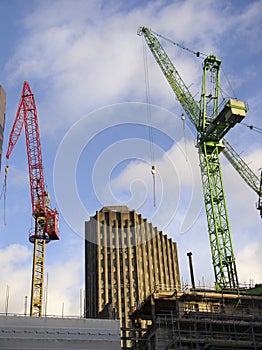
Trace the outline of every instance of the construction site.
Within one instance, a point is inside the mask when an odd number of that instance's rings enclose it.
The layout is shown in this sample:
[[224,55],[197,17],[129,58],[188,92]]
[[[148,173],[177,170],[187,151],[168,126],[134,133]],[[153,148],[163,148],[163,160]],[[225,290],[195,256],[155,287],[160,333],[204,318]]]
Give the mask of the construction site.
[[[224,137],[246,118],[249,107],[244,101],[221,95],[220,76],[221,60],[215,56],[193,51],[168,39],[146,27],[139,27],[137,34],[141,37],[157,64],[196,133],[196,152],[198,152],[209,241],[215,282],[213,287],[196,286],[192,253],[187,252],[190,277],[190,284],[181,283],[180,269],[178,257],[179,245],[135,210],[124,205],[106,206],[97,209],[95,215],[85,222],[85,239],[83,248],[85,256],[84,276],[85,280],[84,315],[79,318],[57,318],[47,317],[44,312],[44,268],[47,243],[61,240],[59,229],[59,210],[51,207],[44,174],[36,101],[28,82],[24,82],[13,127],[10,133],[6,158],[9,160],[24,127],[25,130],[32,217],[35,224],[30,232],[29,240],[33,246],[32,280],[29,316],[12,316],[7,314],[0,316],[0,349],[119,349],[152,350],[199,349],[222,350],[237,349],[241,350],[262,349],[262,281],[256,281],[254,286],[246,286],[239,280],[235,255],[232,241],[220,160],[223,154],[243,180],[257,196],[257,215],[262,216],[262,170],[259,178]],[[202,60],[202,74],[201,99],[197,102],[186,85],[160,42],[166,40]],[[0,88],[0,148],[2,157],[2,145],[5,132],[6,97],[4,89]],[[155,187],[156,166],[152,163],[153,192]],[[8,165],[5,170],[3,191],[6,190]]]

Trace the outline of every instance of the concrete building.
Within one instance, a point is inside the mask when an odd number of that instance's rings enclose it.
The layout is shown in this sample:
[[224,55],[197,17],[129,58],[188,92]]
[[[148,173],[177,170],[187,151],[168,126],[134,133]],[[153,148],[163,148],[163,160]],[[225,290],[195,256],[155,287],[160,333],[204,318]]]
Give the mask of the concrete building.
[[17,349],[21,350],[36,349],[51,349],[56,350],[60,349],[69,350],[85,349],[110,350],[120,349],[120,328],[118,320],[79,319],[69,318],[32,317],[23,316],[0,316],[0,349]]
[[2,151],[4,132],[5,119],[6,109],[6,94],[2,86],[0,84],[0,170],[1,172],[2,158]]
[[[125,206],[103,207],[86,224],[85,260],[86,266],[85,272],[86,294],[85,317],[114,317],[120,319],[120,324],[123,329],[122,335],[124,339],[127,335],[124,330],[131,325],[129,317],[131,312],[141,304],[145,298],[153,292],[158,285],[166,285],[177,289],[180,285],[180,281],[176,243],[166,236],[139,214]],[[123,341],[122,346],[128,348],[128,342]]]

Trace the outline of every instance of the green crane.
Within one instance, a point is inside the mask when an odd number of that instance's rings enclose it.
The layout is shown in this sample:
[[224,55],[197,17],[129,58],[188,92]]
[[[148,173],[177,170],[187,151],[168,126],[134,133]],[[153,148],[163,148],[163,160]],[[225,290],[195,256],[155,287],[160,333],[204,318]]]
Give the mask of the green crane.
[[[262,194],[260,180],[224,138],[227,132],[244,118],[248,109],[244,102],[234,99],[222,100],[220,93],[220,72],[221,60],[212,55],[206,56],[203,62],[203,72],[200,104],[197,103],[187,87],[156,36],[162,36],[145,27],[139,27],[137,35],[143,35],[148,46],[185,112],[197,130],[197,140],[204,197],[212,259],[214,269],[216,289],[239,289],[239,284],[227,210],[220,162],[220,153],[223,153],[244,180],[261,198]],[[199,52],[193,52],[198,56],[204,56]],[[261,211],[261,200],[257,206]]]

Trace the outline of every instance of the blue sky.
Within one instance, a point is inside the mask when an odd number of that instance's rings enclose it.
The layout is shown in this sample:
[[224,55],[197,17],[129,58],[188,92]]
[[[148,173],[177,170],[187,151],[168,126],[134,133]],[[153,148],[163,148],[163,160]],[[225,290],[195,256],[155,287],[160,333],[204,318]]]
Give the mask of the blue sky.
[[[178,243],[181,276],[184,282],[190,282],[186,252],[193,251],[196,280],[212,286],[214,281],[200,179],[197,152],[194,146],[195,132],[187,119],[185,130],[180,119],[182,109],[149,51],[147,55],[151,106],[151,121],[147,113],[142,40],[136,33],[139,26],[143,25],[193,50],[216,55],[222,59],[223,68],[238,98],[248,103],[250,108],[245,123],[261,127],[260,112],[262,106],[261,67],[262,1],[210,0],[198,1],[128,1],[94,1],[76,0],[38,1],[0,0],[1,83],[7,94],[7,110],[3,153],[5,154],[24,80],[28,81],[36,99],[40,129],[45,176],[52,204],[60,213],[61,241],[48,244],[46,254],[46,270],[48,274],[48,313],[60,315],[63,302],[66,315],[79,315],[79,292],[83,287],[83,227],[86,220],[104,205],[125,204],[136,210]],[[6,285],[10,287],[9,312],[20,313],[24,312],[24,297],[30,296],[32,253],[33,247],[28,241],[28,231],[32,224],[31,209],[24,133],[22,134],[10,158],[7,191],[6,226],[3,222],[3,203],[1,203],[0,232],[0,312],[4,312]],[[261,283],[261,220],[255,206],[257,195],[249,188],[226,160],[221,157],[229,215],[240,281]],[[226,137],[258,176],[261,165],[261,135],[242,125],[238,125]],[[162,42],[167,52],[194,96],[199,101],[201,78],[201,60],[182,50]],[[150,148],[148,123],[153,127],[153,140],[157,171],[157,206],[153,208]],[[230,91],[223,78],[223,91]],[[2,178],[6,161],[2,158]]]

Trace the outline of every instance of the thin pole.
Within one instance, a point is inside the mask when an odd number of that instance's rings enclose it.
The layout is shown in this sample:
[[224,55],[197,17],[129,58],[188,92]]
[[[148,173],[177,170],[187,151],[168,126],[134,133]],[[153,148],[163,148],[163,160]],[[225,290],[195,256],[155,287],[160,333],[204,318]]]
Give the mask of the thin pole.
[[25,296],[25,305],[24,316],[26,316],[27,312],[27,306],[28,298],[29,297]]
[[183,113],[182,112],[181,118],[183,126],[183,132],[184,136],[183,134],[184,139],[185,151],[186,157],[186,161],[188,161],[187,156],[187,145],[186,141],[185,128],[185,117]]
[[189,265],[191,280],[192,288],[195,289],[195,283],[193,270],[192,257],[192,252],[188,252],[190,253],[187,253],[187,255],[189,259]]
[[5,169],[5,174],[4,181],[0,197],[0,199],[4,198],[4,225],[6,225],[6,196],[7,184],[7,180],[8,166],[6,166]]
[[82,289],[80,289],[80,319],[82,316]]
[[47,312],[48,296],[48,273],[47,271],[46,278],[46,283],[45,298],[45,313],[44,311],[45,316],[47,316]]
[[7,317],[8,314],[9,300],[9,291],[10,289],[8,285],[7,284],[6,291],[6,296],[5,307],[5,311]]

